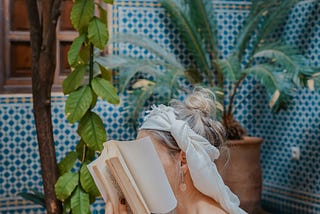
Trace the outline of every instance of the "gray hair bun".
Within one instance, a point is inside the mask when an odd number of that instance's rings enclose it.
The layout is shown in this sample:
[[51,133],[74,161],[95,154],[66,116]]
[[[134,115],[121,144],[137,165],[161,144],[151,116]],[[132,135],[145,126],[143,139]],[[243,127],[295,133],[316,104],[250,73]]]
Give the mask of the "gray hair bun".
[[170,104],[175,110],[177,118],[178,119],[186,121],[193,130],[198,134],[204,137],[210,141],[214,146],[220,147],[225,141],[225,131],[223,125],[217,120],[216,115],[216,101],[214,93],[211,90],[203,88],[196,88],[193,93],[192,93],[186,97],[184,102],[176,100],[171,101]]
[[186,97],[185,101],[185,105],[187,108],[196,112],[199,111],[205,116],[207,117],[216,118],[216,99],[214,94],[211,90],[203,88],[196,88],[193,93]]

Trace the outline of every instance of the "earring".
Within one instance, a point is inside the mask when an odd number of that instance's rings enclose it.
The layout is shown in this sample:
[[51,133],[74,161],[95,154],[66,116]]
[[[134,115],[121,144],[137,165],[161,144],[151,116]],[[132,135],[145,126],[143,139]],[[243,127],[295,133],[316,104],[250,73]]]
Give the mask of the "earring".
[[181,182],[179,186],[179,187],[182,192],[185,192],[187,188],[186,184],[184,180],[184,174],[182,170],[181,169],[180,167],[181,181]]

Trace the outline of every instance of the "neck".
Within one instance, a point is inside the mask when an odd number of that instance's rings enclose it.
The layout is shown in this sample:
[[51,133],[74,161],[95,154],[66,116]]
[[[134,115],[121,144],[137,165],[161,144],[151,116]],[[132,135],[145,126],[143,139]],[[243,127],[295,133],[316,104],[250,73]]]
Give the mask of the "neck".
[[185,180],[187,187],[186,191],[182,192],[178,186],[178,188],[176,193],[177,201],[178,199],[178,204],[176,209],[176,213],[179,214],[183,214],[187,213],[189,214],[200,213],[203,208],[216,207],[216,208],[221,206],[214,200],[198,191],[194,186],[192,182],[191,177],[189,173],[186,173]]

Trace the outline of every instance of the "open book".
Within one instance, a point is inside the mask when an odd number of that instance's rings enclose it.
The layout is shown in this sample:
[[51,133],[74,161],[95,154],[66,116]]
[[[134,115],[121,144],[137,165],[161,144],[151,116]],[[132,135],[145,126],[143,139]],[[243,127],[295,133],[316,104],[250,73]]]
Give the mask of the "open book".
[[150,138],[146,137],[135,141],[109,141],[104,144],[104,148],[100,156],[94,161],[88,165],[89,170],[105,202],[109,200],[113,203],[115,212],[117,214],[118,208],[119,198],[125,198],[133,214],[165,213],[169,212],[176,207],[177,202],[157,153]]

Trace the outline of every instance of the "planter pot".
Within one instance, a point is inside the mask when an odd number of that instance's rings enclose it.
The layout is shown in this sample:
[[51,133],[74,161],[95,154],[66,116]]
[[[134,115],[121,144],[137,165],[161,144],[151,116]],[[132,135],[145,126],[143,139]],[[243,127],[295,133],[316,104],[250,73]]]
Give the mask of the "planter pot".
[[260,149],[263,139],[255,137],[244,137],[244,140],[233,140],[228,143],[229,151],[229,155],[222,153],[221,157],[216,161],[217,167],[225,183],[231,190],[234,193],[239,197],[240,201],[240,207],[247,211],[247,212],[251,214],[256,213],[261,213],[261,208],[260,204],[261,200],[262,182],[262,175],[260,161]]

